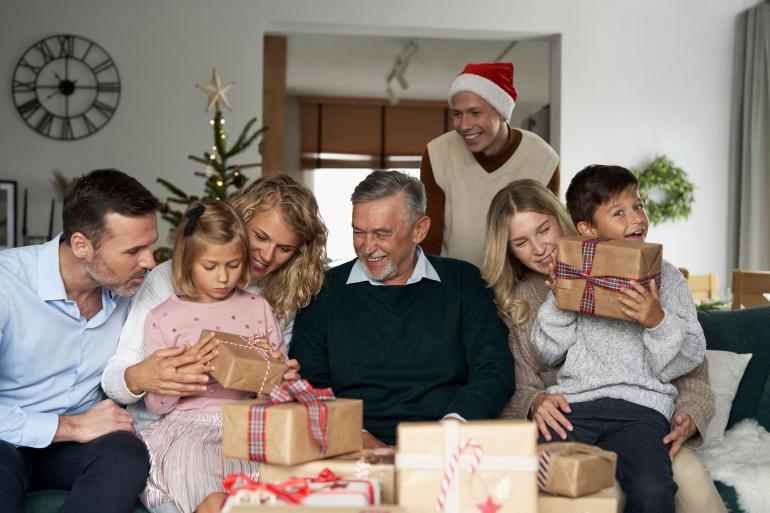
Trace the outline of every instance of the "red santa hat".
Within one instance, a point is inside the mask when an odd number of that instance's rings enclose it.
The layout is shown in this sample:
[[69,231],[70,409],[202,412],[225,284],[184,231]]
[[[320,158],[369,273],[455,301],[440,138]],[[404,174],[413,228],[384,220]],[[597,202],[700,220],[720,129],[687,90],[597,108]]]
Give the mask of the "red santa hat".
[[478,95],[490,104],[504,119],[509,120],[513,111],[517,97],[517,93],[513,85],[513,63],[480,63],[478,64],[468,64],[452,83],[449,92],[449,100],[450,104],[453,97],[461,91],[467,91]]

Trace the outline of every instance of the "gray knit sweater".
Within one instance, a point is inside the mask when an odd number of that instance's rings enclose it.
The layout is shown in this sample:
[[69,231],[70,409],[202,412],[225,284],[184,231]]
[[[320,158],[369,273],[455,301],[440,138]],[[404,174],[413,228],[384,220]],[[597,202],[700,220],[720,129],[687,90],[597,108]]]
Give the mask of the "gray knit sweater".
[[663,260],[660,302],[665,315],[663,321],[655,328],[647,329],[635,322],[593,316],[557,309],[553,293],[549,294],[538,314],[531,336],[533,346],[544,363],[551,365],[564,361],[558,375],[558,384],[548,388],[548,393],[563,395],[571,403],[609,397],[621,399],[654,409],[670,420],[675,408],[677,392],[672,380],[691,371],[702,362],[705,352],[705,340],[687,282],[673,265]]

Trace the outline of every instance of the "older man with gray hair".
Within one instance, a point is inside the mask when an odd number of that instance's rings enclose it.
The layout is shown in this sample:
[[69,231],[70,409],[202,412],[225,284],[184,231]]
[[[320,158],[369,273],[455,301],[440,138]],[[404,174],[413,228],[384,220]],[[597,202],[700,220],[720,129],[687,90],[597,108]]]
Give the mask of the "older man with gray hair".
[[495,418],[514,390],[513,362],[507,346],[507,329],[497,315],[492,295],[474,265],[458,260],[426,255],[419,246],[429,228],[424,187],[418,179],[396,171],[374,171],[356,187],[351,198],[353,205],[353,240],[357,258],[328,271],[325,286],[315,299],[296,318],[290,356],[302,362],[302,375],[317,387],[332,387],[338,397],[363,399],[366,446],[394,443],[397,422],[437,420],[448,416],[469,419]]

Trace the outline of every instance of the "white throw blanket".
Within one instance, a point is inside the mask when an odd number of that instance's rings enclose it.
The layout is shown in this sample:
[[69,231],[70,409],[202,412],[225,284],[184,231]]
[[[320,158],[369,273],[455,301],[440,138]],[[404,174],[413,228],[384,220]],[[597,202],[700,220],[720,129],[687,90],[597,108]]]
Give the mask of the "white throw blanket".
[[724,441],[699,450],[700,455],[713,478],[735,488],[737,492],[739,506],[748,513],[770,513],[770,434],[753,419],[745,419],[725,433]]

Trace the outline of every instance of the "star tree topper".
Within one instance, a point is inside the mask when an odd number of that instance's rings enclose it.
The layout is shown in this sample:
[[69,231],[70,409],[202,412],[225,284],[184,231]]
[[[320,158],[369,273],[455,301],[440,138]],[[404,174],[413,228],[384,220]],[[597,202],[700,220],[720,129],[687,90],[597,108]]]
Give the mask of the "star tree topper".
[[208,94],[208,100],[207,111],[211,111],[214,107],[218,111],[220,102],[226,106],[230,110],[230,106],[225,93],[233,87],[234,82],[223,85],[215,68],[213,68],[211,83],[202,85],[196,83],[196,87]]

